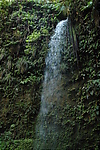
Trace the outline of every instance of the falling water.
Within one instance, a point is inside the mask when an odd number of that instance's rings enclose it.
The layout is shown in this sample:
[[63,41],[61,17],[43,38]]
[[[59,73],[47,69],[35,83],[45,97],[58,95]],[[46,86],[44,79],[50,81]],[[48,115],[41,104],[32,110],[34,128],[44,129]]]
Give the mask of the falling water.
[[49,46],[50,50],[47,57],[45,61],[46,63],[46,67],[44,79],[42,95],[41,100],[41,109],[40,113],[44,115],[48,114],[48,113],[52,106],[53,108],[53,101],[55,101],[51,99],[51,95],[52,97],[53,95],[54,94],[56,89],[59,84],[61,78],[60,69],[61,55],[61,51],[63,51],[63,50],[66,45],[66,32],[67,18],[65,21],[61,21],[60,24],[59,22],[55,30],[55,34],[51,37],[51,42],[50,40]]
[[59,134],[61,130],[61,128],[58,123],[59,113],[58,110],[57,106],[60,106],[62,102],[62,98],[63,100],[66,95],[63,86],[62,86],[64,83],[62,79],[63,78],[61,72],[61,56],[62,50],[63,52],[66,47],[67,39],[67,29],[68,19],[65,20],[60,22],[57,24],[54,35],[51,38],[51,40],[49,44],[49,51],[47,56],[45,60],[46,64],[46,67],[44,77],[43,88],[41,98],[41,106],[40,110],[36,127],[36,139],[35,148],[33,149],[39,150],[56,149],[57,145],[57,142],[59,142]]

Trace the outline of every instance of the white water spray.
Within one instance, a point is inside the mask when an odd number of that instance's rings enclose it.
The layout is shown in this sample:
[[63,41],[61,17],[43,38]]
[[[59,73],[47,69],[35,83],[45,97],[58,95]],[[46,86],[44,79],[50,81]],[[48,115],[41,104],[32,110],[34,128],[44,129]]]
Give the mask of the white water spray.
[[67,25],[68,19],[65,20],[60,22],[56,27],[54,35],[51,38],[51,40],[49,44],[49,51],[45,61],[46,65],[45,73],[44,77],[43,88],[41,98],[41,105],[38,120],[36,127],[36,138],[35,149],[38,150],[45,150],[49,148],[50,146],[50,149],[55,149],[57,144],[57,140],[59,137],[59,128],[56,123],[55,116],[57,120],[57,114],[58,116],[55,106],[57,106],[60,102],[60,97],[62,96],[61,85],[60,87],[61,83],[62,76],[60,72],[61,54],[61,53],[64,49],[66,46],[67,37],[66,33],[67,29]]

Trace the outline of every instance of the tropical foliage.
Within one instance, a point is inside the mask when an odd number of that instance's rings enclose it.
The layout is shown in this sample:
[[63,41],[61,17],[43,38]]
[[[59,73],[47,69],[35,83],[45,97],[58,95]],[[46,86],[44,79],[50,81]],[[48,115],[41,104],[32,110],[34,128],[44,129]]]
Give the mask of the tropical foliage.
[[[99,14],[99,0],[90,1],[86,0],[76,1],[72,0],[52,1],[23,0],[11,1],[2,0],[0,3],[0,134],[0,150],[13,149],[17,150],[22,149],[32,149],[34,136],[35,125],[40,106],[40,99],[42,86],[41,85],[44,77],[45,59],[48,49],[48,43],[55,27],[58,22],[68,16],[70,18],[72,26],[71,33],[73,37],[73,41],[72,45],[68,45],[67,49],[62,56],[62,73],[68,76],[68,80],[69,86],[66,86],[68,97],[69,103],[57,109],[61,111],[62,115],[58,117],[58,122],[65,132],[60,134],[61,142],[64,138],[64,143],[58,143],[58,149],[66,149],[66,143],[68,149],[89,149],[100,150],[100,145],[99,141],[100,137],[99,133],[100,127],[100,48],[99,44],[100,40],[99,38],[100,28],[99,21],[100,23]],[[72,49],[77,40],[78,49]]]

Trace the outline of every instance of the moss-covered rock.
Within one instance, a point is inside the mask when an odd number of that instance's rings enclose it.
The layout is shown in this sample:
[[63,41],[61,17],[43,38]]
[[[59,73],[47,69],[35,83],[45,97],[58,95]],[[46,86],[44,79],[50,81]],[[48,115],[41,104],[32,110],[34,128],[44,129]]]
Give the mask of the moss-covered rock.
[[[61,19],[63,18],[60,10],[59,12],[55,11],[60,9],[55,3],[55,9],[52,4],[46,4],[36,3],[32,1],[19,3],[14,2],[10,4],[6,1],[2,1],[0,4],[0,101],[0,131],[2,134],[2,138],[0,138],[1,144],[1,149],[32,149],[33,147],[32,137],[34,136],[34,132],[35,128],[36,118],[39,111],[40,105],[41,82],[43,81],[43,75],[45,64],[45,57],[47,53],[48,49],[48,42],[54,28],[58,21],[57,17]],[[73,34],[77,37],[73,38],[78,40],[78,45],[78,52],[77,50],[78,57],[74,57],[73,50],[73,45],[67,47],[68,49],[62,55],[62,59],[61,70],[63,75],[67,77],[64,83],[64,88],[67,96],[64,97],[60,105],[56,106],[52,112],[47,119],[52,122],[52,116],[54,120],[55,118],[55,123],[63,130],[59,130],[59,143],[57,143],[56,149],[78,149],[85,150],[83,149],[91,150],[89,149],[100,150],[100,135],[98,134],[100,130],[100,60],[100,54],[99,37],[100,29],[98,23],[98,8],[97,1],[79,1],[70,0],[69,3],[70,9],[68,12],[72,21],[74,30]],[[68,8],[65,1],[66,7],[62,7],[64,4],[64,0],[61,4],[61,8]],[[17,139],[21,139],[30,138],[29,140],[15,140]],[[78,60],[78,68],[76,71],[77,65],[77,58]],[[49,146],[48,140],[45,146]],[[58,111],[58,116],[54,115]]]
[[[58,21],[57,16],[57,11],[55,10],[52,11],[53,6],[49,8],[48,6],[33,2],[34,1],[28,2],[14,2],[10,3],[3,0],[0,4],[0,43],[0,82],[0,132],[2,133],[10,130],[10,126],[15,123],[15,130],[14,128],[13,138],[16,139],[26,137],[31,137],[33,132],[35,123],[34,122],[39,110],[40,104],[41,83],[43,79],[43,73],[45,65],[45,57],[48,50],[48,42],[53,30],[55,25]],[[54,17],[56,18],[54,21]]]

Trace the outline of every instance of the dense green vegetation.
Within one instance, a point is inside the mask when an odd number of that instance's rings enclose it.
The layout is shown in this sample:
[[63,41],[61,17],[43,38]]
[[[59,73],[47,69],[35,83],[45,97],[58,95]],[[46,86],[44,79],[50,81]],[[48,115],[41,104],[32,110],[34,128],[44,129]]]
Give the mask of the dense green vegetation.
[[[78,66],[79,71],[73,74],[71,79],[75,84],[74,83],[74,88],[70,87],[69,88],[69,97],[71,100],[69,106],[65,107],[66,111],[67,109],[67,115],[65,110],[65,114],[67,119],[69,115],[73,117],[69,119],[70,123],[68,122],[70,126],[68,129],[69,131],[66,130],[66,135],[70,138],[72,132],[72,137],[73,141],[71,144],[71,139],[69,140],[66,137],[66,141],[70,141],[69,142],[68,145],[68,149],[95,149],[99,150],[100,149],[100,145],[99,141],[100,137],[98,134],[100,130],[100,123],[99,125],[100,119],[100,69],[100,44],[99,46],[100,38],[99,40],[100,32],[100,26],[98,22],[100,21],[99,14],[100,13],[98,1],[75,1],[71,0],[69,5],[70,5],[70,15],[75,31],[78,42]],[[74,60],[73,54],[71,58],[67,59],[66,58],[67,64],[67,66],[69,62],[69,67],[70,69],[70,64],[72,64],[75,59]],[[78,148],[75,148],[77,144]],[[72,105],[72,102],[76,102],[74,103]],[[73,139],[74,136],[75,139]],[[78,84],[77,86],[75,85]],[[69,107],[71,108],[66,108]]]
[[[57,17],[57,13],[52,6],[41,5],[37,3],[31,2],[25,2],[17,4],[15,1],[11,4],[3,0],[0,4],[0,62],[1,63],[0,70],[0,100],[1,98],[0,105],[0,133],[4,133],[3,140],[17,139],[24,138],[32,138],[34,134],[35,119],[38,113],[40,105],[40,101],[41,83],[43,80],[43,76],[45,64],[45,58],[48,48],[48,44],[50,36],[58,21]],[[8,145],[9,148],[9,144]]]
[[64,128],[65,133],[61,133],[61,139],[64,138],[64,144],[58,142],[58,149],[66,149],[66,146],[69,149],[87,149],[100,150],[100,137],[99,133],[100,127],[100,61],[100,50],[99,41],[100,43],[99,34],[100,30],[98,13],[98,6],[97,1],[79,1],[70,0],[66,2],[65,1],[57,2],[58,3],[52,2],[51,4],[44,2],[40,3],[31,1],[14,2],[10,3],[4,0],[0,4],[0,134],[0,149],[3,150],[15,149],[16,150],[29,150],[33,149],[33,143],[35,126],[37,115],[39,111],[40,105],[41,84],[43,80],[43,76],[45,65],[45,58],[48,51],[48,43],[55,27],[59,20],[61,20],[66,17],[69,16],[72,22],[74,44],[78,41],[78,49],[74,49],[77,51],[77,57],[74,57],[73,46],[67,47],[70,49],[71,57],[69,57],[68,52],[63,53],[62,62],[65,62],[63,67],[67,70],[63,73],[67,75],[69,71],[71,75],[69,81],[70,86],[66,86],[68,94],[69,103],[57,109],[61,111],[62,115],[58,117],[58,122],[62,128],[66,127],[66,132]]

